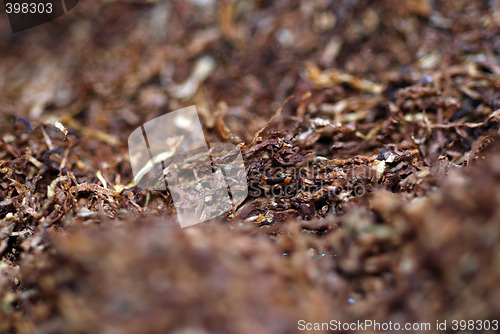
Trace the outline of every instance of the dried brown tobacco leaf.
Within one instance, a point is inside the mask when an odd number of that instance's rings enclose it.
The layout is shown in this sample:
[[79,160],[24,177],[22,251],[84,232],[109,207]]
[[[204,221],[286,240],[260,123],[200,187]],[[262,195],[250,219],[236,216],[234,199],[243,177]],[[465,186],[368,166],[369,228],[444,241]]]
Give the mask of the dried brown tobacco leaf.
[[[41,332],[152,331],[295,332],[299,315],[311,321],[371,319],[413,322],[441,319],[499,318],[498,289],[498,163],[497,145],[499,97],[499,9],[493,1],[319,1],[276,1],[182,1],[142,3],[87,1],[78,5],[78,16],[65,17],[12,39],[4,26],[0,26],[0,127],[0,301],[0,331],[26,333]],[[216,138],[252,144],[244,149],[251,195],[236,212],[189,231],[156,231],[139,217],[168,216],[162,227],[175,226],[171,195],[124,188],[133,178],[127,157],[126,136],[134,127],[161,114],[193,104],[200,104],[209,142]],[[198,59],[208,55],[218,65],[182,95],[170,85],[188,81]],[[290,95],[298,96],[280,110],[279,125],[271,114]],[[51,125],[57,119],[68,129],[68,136]],[[99,230],[89,231],[85,225],[99,225]],[[14,131],[10,121],[17,118]]]
[[346,83],[351,85],[356,89],[369,92],[375,94],[381,94],[384,90],[384,86],[379,84],[374,83],[368,80],[355,77],[347,73],[343,73],[334,70],[322,71],[316,66],[312,64],[308,64],[306,67],[307,79],[313,83],[316,87],[320,88],[331,87],[337,85]]

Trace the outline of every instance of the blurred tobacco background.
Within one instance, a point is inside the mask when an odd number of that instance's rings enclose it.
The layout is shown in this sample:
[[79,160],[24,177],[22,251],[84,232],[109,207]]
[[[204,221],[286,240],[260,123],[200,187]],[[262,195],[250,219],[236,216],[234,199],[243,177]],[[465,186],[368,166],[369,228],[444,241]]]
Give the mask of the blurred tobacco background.
[[[370,320],[401,322],[500,319],[500,159],[498,122],[500,114],[500,1],[390,0],[242,1],[186,0],[158,1],[82,1],[67,15],[41,26],[12,35],[5,12],[0,21],[0,333],[294,333],[299,319],[314,322]],[[128,159],[127,136],[141,124],[167,112],[196,104],[209,140],[241,145],[250,189],[254,190],[240,207],[220,218],[185,229],[179,229],[170,194],[128,187],[133,177]]]

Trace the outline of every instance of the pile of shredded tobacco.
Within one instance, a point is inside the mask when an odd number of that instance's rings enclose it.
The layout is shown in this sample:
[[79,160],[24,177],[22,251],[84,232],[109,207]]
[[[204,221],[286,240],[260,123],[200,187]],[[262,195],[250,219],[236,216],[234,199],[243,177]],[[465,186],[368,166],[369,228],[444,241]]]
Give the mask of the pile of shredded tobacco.
[[[0,24],[0,333],[41,333],[297,333],[299,319],[309,323],[366,321],[402,323],[448,321],[448,333],[453,320],[500,320],[500,2],[472,0],[340,0],[221,0],[125,1],[83,0],[68,14],[36,28],[13,34],[3,13]],[[249,194],[242,204],[219,217],[187,228],[180,228],[170,192],[141,189],[134,185],[127,140],[132,131],[157,116],[192,105],[197,107],[207,141],[233,144],[241,148]]]

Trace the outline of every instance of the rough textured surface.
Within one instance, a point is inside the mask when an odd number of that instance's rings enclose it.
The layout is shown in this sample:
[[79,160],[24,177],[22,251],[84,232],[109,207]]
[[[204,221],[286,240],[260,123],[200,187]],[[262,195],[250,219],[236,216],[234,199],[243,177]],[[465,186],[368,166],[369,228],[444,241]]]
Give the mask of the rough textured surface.
[[[0,27],[0,324],[0,332],[27,333],[207,333],[295,333],[298,318],[311,322],[366,319],[399,322],[500,319],[500,158],[498,124],[500,113],[500,5],[498,1],[212,1],[85,1],[54,22],[12,36],[3,18]],[[126,187],[133,178],[127,154],[127,135],[140,124],[162,114],[196,103],[210,141],[232,142],[243,149],[250,195],[238,209],[218,219],[186,229],[178,228],[170,194]]]

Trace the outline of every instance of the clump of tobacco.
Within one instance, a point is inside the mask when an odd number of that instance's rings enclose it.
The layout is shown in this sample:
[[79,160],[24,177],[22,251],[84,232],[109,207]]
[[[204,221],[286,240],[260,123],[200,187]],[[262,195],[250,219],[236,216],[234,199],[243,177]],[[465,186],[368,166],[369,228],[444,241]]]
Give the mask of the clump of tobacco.
[[[400,322],[432,322],[450,319],[498,319],[500,315],[500,266],[498,262],[500,239],[499,61],[500,9],[488,1],[317,1],[282,1],[178,1],[141,4],[89,1],[77,7],[79,18],[66,18],[9,41],[1,35],[0,78],[0,332],[25,333],[164,332],[187,333],[288,333],[296,331],[299,318],[312,322],[371,320]],[[148,191],[135,187],[128,157],[127,134],[142,123],[190,104],[196,104],[209,142],[231,142],[242,149],[249,195],[241,205],[217,219],[180,230],[169,191]]]

